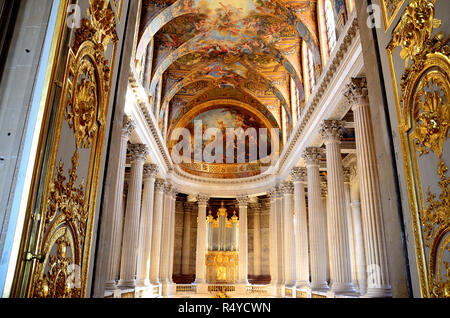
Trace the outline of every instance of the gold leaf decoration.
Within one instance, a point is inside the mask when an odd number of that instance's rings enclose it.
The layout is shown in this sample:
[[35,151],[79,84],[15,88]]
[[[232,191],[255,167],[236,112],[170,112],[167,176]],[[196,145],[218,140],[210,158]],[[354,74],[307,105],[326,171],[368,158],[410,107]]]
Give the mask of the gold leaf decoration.
[[[448,262],[444,261],[443,254],[450,249],[450,201],[448,169],[443,157],[444,147],[448,138],[450,115],[449,107],[450,89],[449,79],[450,73],[450,50],[447,39],[441,31],[433,35],[433,30],[441,26],[441,21],[434,18],[436,0],[411,0],[397,27],[393,31],[392,40],[387,49],[392,54],[395,48],[401,47],[400,57],[405,61],[405,68],[400,84],[402,95],[400,99],[402,105],[400,120],[401,139],[405,155],[405,164],[416,249],[416,253],[422,292],[426,297],[450,297]],[[423,202],[419,168],[415,152],[421,157],[433,154],[438,158],[437,174],[439,178],[437,185],[441,194],[436,194],[429,184]],[[424,256],[427,251],[428,259]]]

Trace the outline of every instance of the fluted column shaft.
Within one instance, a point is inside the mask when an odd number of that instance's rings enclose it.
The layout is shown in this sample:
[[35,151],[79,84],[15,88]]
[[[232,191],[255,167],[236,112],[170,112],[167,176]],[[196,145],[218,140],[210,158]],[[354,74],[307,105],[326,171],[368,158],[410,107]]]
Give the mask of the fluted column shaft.
[[282,188],[283,194],[283,201],[284,239],[284,263],[285,281],[285,285],[289,287],[295,287],[296,280],[295,273],[295,256],[294,254],[295,250],[294,227],[294,217],[292,204],[293,200],[294,188],[293,183],[289,182],[284,183]]
[[168,278],[170,283],[173,284],[173,276],[174,262],[174,258],[175,234],[175,230],[176,202],[177,192],[173,188],[171,195],[171,210],[170,229],[169,234],[170,238],[169,259],[169,276]]
[[116,288],[116,279],[118,278],[120,271],[121,249],[122,243],[124,203],[123,195],[124,195],[125,170],[126,160],[127,144],[130,136],[135,127],[135,123],[125,116],[123,121],[123,125],[118,155],[118,160],[117,173],[113,197],[114,202],[112,208],[113,212],[112,221],[111,249],[105,285],[105,289],[111,290]]
[[164,208],[162,226],[161,256],[160,273],[160,281],[163,285],[163,295],[164,297],[165,285],[169,283],[169,273],[170,251],[170,237],[171,233],[170,228],[171,223],[172,197],[171,193],[172,191],[172,186],[168,183],[167,183],[164,190]]
[[138,254],[137,277],[137,285],[141,287],[150,286],[150,281],[149,277],[150,273],[151,240],[152,235],[154,200],[154,187],[157,170],[156,165],[144,165],[144,186],[141,211],[141,213],[139,243]]
[[196,280],[197,284],[206,284],[205,275],[205,271],[206,263],[205,265],[206,253],[207,230],[206,221],[206,213],[207,203],[209,199],[205,196],[201,195],[198,198],[198,216],[197,239],[196,264]]
[[261,274],[261,230],[260,213],[260,209],[259,204],[256,204],[256,205],[253,210],[254,214],[253,213],[254,223],[253,246],[253,259],[254,259],[253,263],[254,271],[253,271],[255,276],[260,276]]
[[321,148],[307,148],[304,155],[307,163],[308,185],[309,226],[310,242],[311,268],[311,288],[314,290],[324,290],[328,289],[327,279],[326,281],[327,271],[326,264],[327,260],[326,251],[326,238],[325,221],[324,208],[322,205],[319,168],[319,159],[321,155]]
[[294,168],[291,174],[294,181],[294,204],[295,226],[295,244],[296,266],[296,284],[297,288],[304,288],[310,286],[309,275],[309,256],[308,252],[309,248],[308,236],[307,215],[305,192],[305,188],[304,183],[307,176],[306,169],[302,168]]
[[349,248],[351,269],[352,283],[356,290],[358,288],[357,261],[355,246],[355,240],[353,224],[353,215],[352,211],[350,197],[351,199],[350,188],[350,173],[348,168],[344,168],[344,186],[346,207],[347,213],[346,211],[347,218],[348,230],[349,244]]
[[133,288],[137,285],[135,280],[137,261],[137,254],[139,239],[139,226],[141,206],[142,187],[144,162],[147,151],[145,145],[130,145],[130,151],[132,155],[131,166],[127,204],[125,219],[123,239],[123,244],[121,260],[121,265],[119,287],[124,288]]
[[331,290],[337,293],[354,292],[354,287],[352,283],[351,270],[347,217],[347,208],[345,199],[344,178],[341,150],[342,122],[331,120],[326,120],[322,126],[321,131],[325,141],[326,149],[328,196],[327,224],[329,229],[329,236],[328,240],[331,263],[330,264],[330,278],[332,282]]
[[237,281],[241,284],[248,284],[248,222],[247,218],[248,208],[248,203],[249,199],[245,196],[237,198],[239,206],[239,253],[238,251],[239,259],[239,281]]
[[189,275],[190,271],[189,272],[190,262],[190,251],[191,231],[192,205],[192,203],[188,202],[184,204],[183,228],[182,254],[182,264],[181,271],[182,275]]
[[358,173],[360,181],[361,189],[362,221],[364,229],[364,238],[367,269],[368,276],[366,297],[391,297],[392,293],[389,278],[386,250],[386,244],[384,234],[384,227],[382,213],[381,196],[374,141],[373,127],[371,123],[370,108],[368,97],[367,83],[365,78],[354,78],[348,88],[346,96],[351,104],[355,119],[356,144],[358,163]]
[[281,285],[285,284],[284,261],[284,225],[283,227],[284,220],[282,210],[283,200],[282,196],[281,187],[277,185],[276,190],[276,195],[275,202],[277,222],[277,232],[278,236],[277,243],[278,271],[278,280]]
[[357,175],[356,171],[354,171],[352,180],[350,188],[350,197],[352,213],[353,223],[353,228],[355,243],[356,262],[359,291],[361,295],[365,294],[367,290],[366,265],[362,223],[361,211],[359,179]]
[[270,198],[270,209],[269,228],[270,250],[269,252],[270,266],[271,284],[275,285],[279,283],[278,266],[278,255],[277,251],[278,243],[277,223],[276,206],[276,195],[275,188],[269,192]]
[[155,194],[154,203],[153,222],[152,233],[151,250],[150,273],[150,280],[152,285],[158,285],[160,282],[159,276],[160,274],[161,250],[162,224],[162,220],[164,208],[164,188],[165,182],[161,179],[157,179],[155,182]]

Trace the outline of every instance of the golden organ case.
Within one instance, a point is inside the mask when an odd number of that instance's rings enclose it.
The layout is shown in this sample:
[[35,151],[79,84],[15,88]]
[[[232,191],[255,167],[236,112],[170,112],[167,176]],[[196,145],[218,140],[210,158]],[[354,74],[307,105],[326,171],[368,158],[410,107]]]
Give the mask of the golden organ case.
[[212,284],[231,284],[236,282],[238,277],[238,218],[235,211],[232,217],[228,218],[227,210],[222,202],[221,206],[218,211],[217,218],[213,218],[211,209],[207,218],[207,241],[206,268],[206,275],[207,283]]

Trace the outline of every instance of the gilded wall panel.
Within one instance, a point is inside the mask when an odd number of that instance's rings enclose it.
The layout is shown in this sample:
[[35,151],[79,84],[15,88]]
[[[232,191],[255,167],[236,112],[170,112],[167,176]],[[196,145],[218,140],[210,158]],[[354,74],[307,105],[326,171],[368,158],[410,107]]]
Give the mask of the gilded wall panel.
[[[449,149],[447,141],[450,118],[449,104],[450,92],[450,66],[448,37],[441,32],[437,32],[442,22],[434,17],[436,0],[411,0],[399,23],[392,33],[392,40],[387,48],[390,61],[398,114],[405,172],[414,237],[417,264],[422,295],[426,297],[450,297],[450,283],[449,279],[450,267],[450,217],[448,165]],[[401,60],[404,64],[404,73],[395,73]],[[434,167],[434,172],[430,174],[430,167]]]

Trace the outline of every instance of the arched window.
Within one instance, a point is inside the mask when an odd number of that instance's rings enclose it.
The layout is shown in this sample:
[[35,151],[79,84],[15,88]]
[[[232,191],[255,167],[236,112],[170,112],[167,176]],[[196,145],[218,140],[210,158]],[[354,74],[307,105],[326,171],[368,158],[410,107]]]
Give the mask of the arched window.
[[308,52],[307,56],[308,62],[308,68],[310,83],[310,90],[312,94],[312,92],[315,86],[315,78],[314,63],[314,59],[312,51],[308,46]]
[[329,50],[329,54],[332,54],[331,53],[334,48],[336,44],[337,39],[336,38],[336,24],[334,10],[332,5],[331,0],[326,0],[325,3],[325,18],[327,33],[328,44]]

